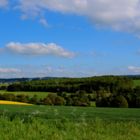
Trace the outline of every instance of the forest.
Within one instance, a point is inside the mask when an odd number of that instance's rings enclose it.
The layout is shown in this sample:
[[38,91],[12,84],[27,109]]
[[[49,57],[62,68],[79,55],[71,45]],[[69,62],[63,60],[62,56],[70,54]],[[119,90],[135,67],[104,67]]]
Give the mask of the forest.
[[47,79],[40,80],[36,79],[25,81],[12,83],[5,86],[1,86],[1,89],[5,89],[11,92],[20,91],[45,92],[49,92],[49,93],[45,98],[41,99],[39,99],[35,96],[32,97],[32,98],[27,95],[0,94],[0,99],[3,100],[7,100],[20,101],[34,104],[45,105],[57,105],[78,106],[91,106],[91,102],[95,102],[96,106],[99,107],[122,107],[139,108],[140,106],[140,86],[134,86],[134,81],[133,77],[121,76],[97,76],[99,77],[77,78],[55,78]]

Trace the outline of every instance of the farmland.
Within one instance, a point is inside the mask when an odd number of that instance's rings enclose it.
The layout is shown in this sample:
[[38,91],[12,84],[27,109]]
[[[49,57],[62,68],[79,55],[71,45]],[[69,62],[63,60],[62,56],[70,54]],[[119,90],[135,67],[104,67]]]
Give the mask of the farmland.
[[21,95],[28,95],[30,97],[34,97],[32,96],[37,95],[37,98],[40,98],[38,99],[46,97],[49,93],[50,92],[29,92],[25,91],[27,92],[21,91],[17,92],[19,91],[15,92],[12,92],[4,90],[0,90],[0,94],[8,94]]
[[134,86],[134,87],[139,86],[140,86],[140,80],[133,80]]
[[19,102],[10,101],[6,101],[0,100],[0,105],[5,105],[3,104],[8,105],[33,105],[31,104]]
[[[134,99],[133,97],[139,97],[139,88],[134,89],[140,83],[134,80],[133,84],[134,88],[133,90],[129,89],[131,86],[131,81],[128,80],[129,86],[126,81],[118,80],[116,81],[118,88],[116,88],[115,83],[112,87],[113,80],[117,78],[115,76],[107,81],[105,76],[103,79],[95,81],[95,83],[99,83],[94,87],[94,82],[86,82],[90,79],[82,79],[84,84],[80,87],[84,86],[88,88],[82,91],[77,83],[81,84],[79,79],[69,79],[63,79],[58,82],[55,81],[58,87],[61,87],[62,92],[55,92],[55,88],[51,79],[52,84],[49,88],[54,90],[47,91],[37,91],[41,89],[38,85],[44,85],[39,82],[43,82],[45,87],[49,81],[35,81],[38,83],[32,83],[30,89],[37,87],[36,91],[16,91],[0,90],[1,98],[8,97],[13,101],[17,101],[18,97],[24,97],[27,95],[29,96],[29,102],[34,95],[37,95],[37,100],[42,99],[46,105],[41,104],[28,106],[18,105],[0,105],[0,140],[13,140],[17,139],[26,140],[24,139],[31,140],[82,140],[125,140],[123,139],[132,140],[140,140],[140,121],[139,98],[136,98],[137,108],[132,108],[135,102],[129,102]],[[114,102],[113,101],[120,103],[120,100],[109,100],[111,99],[115,99],[116,96],[120,97],[120,92],[127,101],[130,108],[113,108],[109,106],[105,108],[102,107]],[[78,85],[75,88],[76,92],[66,92],[64,87],[68,87],[68,89],[72,88],[67,85],[69,82],[69,86],[73,84]],[[61,99],[64,98],[67,104],[58,105],[49,101],[60,101],[57,99]],[[96,97],[99,97],[99,99],[108,99],[106,100],[102,100],[102,104],[96,104],[101,105],[100,108],[95,107],[96,103]],[[91,105],[84,107],[81,106],[86,104],[83,104],[88,96]],[[76,101],[81,101],[81,104],[72,104],[73,106],[70,105],[68,101],[79,103]],[[103,87],[96,90],[96,86],[102,86]],[[20,86],[18,85],[13,85],[17,88]],[[129,101],[129,95],[133,95],[132,96]],[[21,87],[25,84],[21,82]],[[88,86],[91,85],[90,92]],[[103,81],[105,83],[100,83],[99,81]],[[52,93],[56,93],[55,97]],[[20,98],[21,100],[25,99],[27,98]],[[11,96],[12,93],[16,96]],[[116,106],[119,107],[125,107],[123,106]],[[110,88],[106,88],[107,85]],[[25,96],[19,96],[24,94]]]
[[29,140],[34,139],[43,140],[41,139],[54,140],[74,140],[72,139],[79,140],[88,140],[92,139],[99,140],[125,140],[123,139],[132,140],[136,140],[140,139],[140,133],[139,135],[140,127],[140,116],[139,109],[116,109],[110,108],[78,107],[61,107],[57,106],[53,107],[49,106],[29,106],[1,105],[0,108],[0,125],[1,123],[0,132],[0,139],[12,140],[17,139],[27,139]]

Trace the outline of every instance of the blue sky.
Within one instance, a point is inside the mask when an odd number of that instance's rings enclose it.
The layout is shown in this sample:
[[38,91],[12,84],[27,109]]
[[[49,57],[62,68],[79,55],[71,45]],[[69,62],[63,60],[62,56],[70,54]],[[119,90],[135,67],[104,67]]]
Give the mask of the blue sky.
[[[101,0],[62,0],[58,1],[54,0],[31,0],[0,0],[0,78],[27,77],[61,76],[76,77],[80,77],[100,75],[109,75],[113,74],[117,75],[124,74],[140,74],[140,64],[139,60],[140,56],[140,21],[139,6],[140,0],[118,0],[118,3],[114,0],[107,0],[106,2]],[[109,8],[106,8],[107,4]]]

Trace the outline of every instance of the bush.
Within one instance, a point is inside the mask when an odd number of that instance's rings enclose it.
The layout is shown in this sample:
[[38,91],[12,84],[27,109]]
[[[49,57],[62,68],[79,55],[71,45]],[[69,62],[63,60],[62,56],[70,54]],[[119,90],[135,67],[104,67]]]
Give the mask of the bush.
[[99,107],[111,107],[111,100],[112,102],[111,97],[107,97],[109,98],[98,98],[96,101],[96,106]]
[[17,95],[16,97],[16,101],[28,103],[29,101],[29,96],[22,94],[21,95]]
[[48,97],[45,98],[41,101],[43,105],[53,105],[53,104],[52,100]]
[[139,108],[140,108],[140,97],[137,97],[136,100],[136,107]]
[[64,98],[59,96],[55,94],[49,94],[47,97],[42,100],[42,104],[47,105],[65,105],[66,103],[65,99]]
[[38,104],[38,99],[37,95],[34,95],[34,96],[30,98],[30,103],[34,104]]
[[58,96],[55,98],[55,102],[54,105],[65,105],[66,103],[65,99],[62,97]]
[[15,101],[16,100],[16,96],[13,94],[1,94],[0,96],[0,100],[2,100]]
[[115,107],[124,108],[128,108],[128,103],[125,97],[123,96],[118,96],[114,97],[114,99],[112,101],[112,106]]

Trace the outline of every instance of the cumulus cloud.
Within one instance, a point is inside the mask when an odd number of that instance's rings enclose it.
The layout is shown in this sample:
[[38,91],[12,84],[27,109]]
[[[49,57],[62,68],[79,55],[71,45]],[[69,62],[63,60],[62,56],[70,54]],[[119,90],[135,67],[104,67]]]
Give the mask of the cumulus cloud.
[[61,57],[68,58],[70,58],[74,57],[75,54],[72,52],[66,50],[60,46],[54,43],[44,44],[46,43],[29,43],[25,44],[13,42],[9,42],[11,43],[8,43],[4,49],[6,51],[17,54],[28,55],[49,55]]
[[130,66],[129,65],[128,70],[131,72],[136,73],[140,73],[140,67]]
[[0,0],[0,7],[6,7],[8,4],[8,0]]
[[62,13],[70,14],[74,14],[87,17],[92,21],[95,26],[101,27],[105,27],[113,29],[119,31],[124,31],[132,33],[139,35],[140,31],[140,0],[90,0],[40,0],[38,3],[38,0],[20,0],[18,6],[17,6],[22,12],[24,16],[34,17],[38,16],[42,16],[48,9],[52,11],[56,11]]
[[3,74],[14,73],[20,73],[22,71],[20,69],[12,68],[0,68],[0,74],[1,74],[5,73]]

